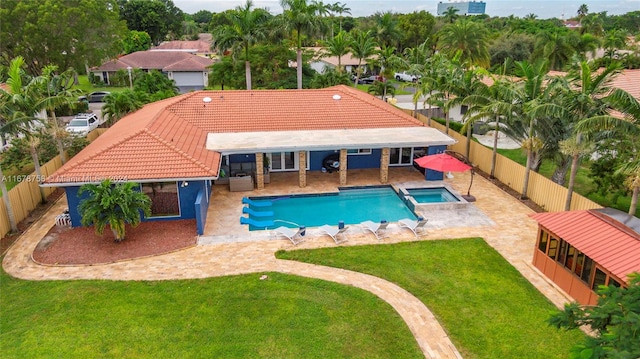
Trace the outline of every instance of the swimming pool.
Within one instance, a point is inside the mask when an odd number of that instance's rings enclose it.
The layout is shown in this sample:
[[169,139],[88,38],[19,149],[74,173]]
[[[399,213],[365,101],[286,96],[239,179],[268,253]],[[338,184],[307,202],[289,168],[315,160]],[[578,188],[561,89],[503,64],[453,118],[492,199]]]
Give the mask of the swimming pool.
[[443,187],[437,187],[435,188],[407,189],[408,194],[414,198],[417,203],[432,203],[455,202],[459,202],[460,200],[450,192],[447,188]]
[[404,218],[417,219],[415,214],[408,208],[392,187],[388,186],[340,188],[338,193],[307,194],[302,195],[260,197],[250,197],[248,211],[249,218],[257,225],[249,225],[250,230],[272,229],[281,226],[285,226],[295,228],[299,226],[314,227],[326,224],[337,225],[340,220],[347,224],[356,224],[368,220],[377,222],[383,219],[392,222]]

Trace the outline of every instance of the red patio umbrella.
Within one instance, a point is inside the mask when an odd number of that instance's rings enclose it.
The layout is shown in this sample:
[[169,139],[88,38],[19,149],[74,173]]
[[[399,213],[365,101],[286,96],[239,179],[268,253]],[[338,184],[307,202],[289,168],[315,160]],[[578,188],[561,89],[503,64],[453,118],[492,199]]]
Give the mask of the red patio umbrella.
[[[464,172],[472,169],[472,166],[468,165],[452,156],[445,153],[440,153],[438,154],[425,156],[415,159],[414,162],[423,168],[429,169],[442,172]],[[470,194],[470,190],[473,183],[473,176],[474,172],[472,170],[471,175],[471,179],[467,194],[462,196],[468,201],[471,202],[475,201],[475,197]]]
[[424,168],[438,171],[443,172],[463,172],[471,169],[472,167],[445,153],[439,153],[441,154],[430,155],[421,157],[414,160],[420,167]]

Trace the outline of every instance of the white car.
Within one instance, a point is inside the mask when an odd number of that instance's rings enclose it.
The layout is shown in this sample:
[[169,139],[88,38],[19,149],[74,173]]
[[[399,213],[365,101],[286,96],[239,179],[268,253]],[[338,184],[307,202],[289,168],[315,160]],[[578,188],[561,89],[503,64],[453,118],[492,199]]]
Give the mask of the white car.
[[67,132],[78,135],[82,136],[86,136],[89,132],[97,128],[102,123],[96,114],[90,113],[82,113],[77,115],[69,122],[65,128]]
[[394,78],[399,81],[414,82],[418,82],[416,81],[420,78],[416,75],[410,74],[406,72],[398,72],[400,73],[395,73]]

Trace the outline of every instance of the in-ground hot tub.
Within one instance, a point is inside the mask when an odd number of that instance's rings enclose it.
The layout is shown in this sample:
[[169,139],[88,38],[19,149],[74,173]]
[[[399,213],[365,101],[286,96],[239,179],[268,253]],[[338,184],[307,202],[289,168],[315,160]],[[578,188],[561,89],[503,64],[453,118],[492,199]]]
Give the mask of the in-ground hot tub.
[[442,185],[438,185],[415,188],[399,188],[399,194],[404,197],[406,203],[412,210],[417,211],[444,209],[457,209],[465,208],[469,203],[458,193],[449,186],[445,184]]

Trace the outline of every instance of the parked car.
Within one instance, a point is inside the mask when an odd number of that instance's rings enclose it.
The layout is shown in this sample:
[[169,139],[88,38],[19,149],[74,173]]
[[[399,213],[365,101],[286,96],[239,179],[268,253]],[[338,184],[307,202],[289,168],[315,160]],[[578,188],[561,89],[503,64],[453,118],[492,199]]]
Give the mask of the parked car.
[[371,84],[375,82],[376,81],[383,81],[384,79],[384,78],[378,75],[374,75],[370,76],[359,79],[358,83],[361,84]]
[[394,78],[399,81],[412,82],[418,82],[416,81],[420,78],[416,75],[410,74],[405,71],[406,72],[403,72],[395,73]]
[[88,94],[86,98],[87,98],[88,102],[94,103],[95,102],[104,102],[104,97],[110,94],[110,92],[106,91],[98,91]]
[[77,115],[69,122],[65,128],[67,132],[81,136],[85,136],[91,131],[99,127],[104,121],[101,121],[96,114],[92,113],[82,113]]

